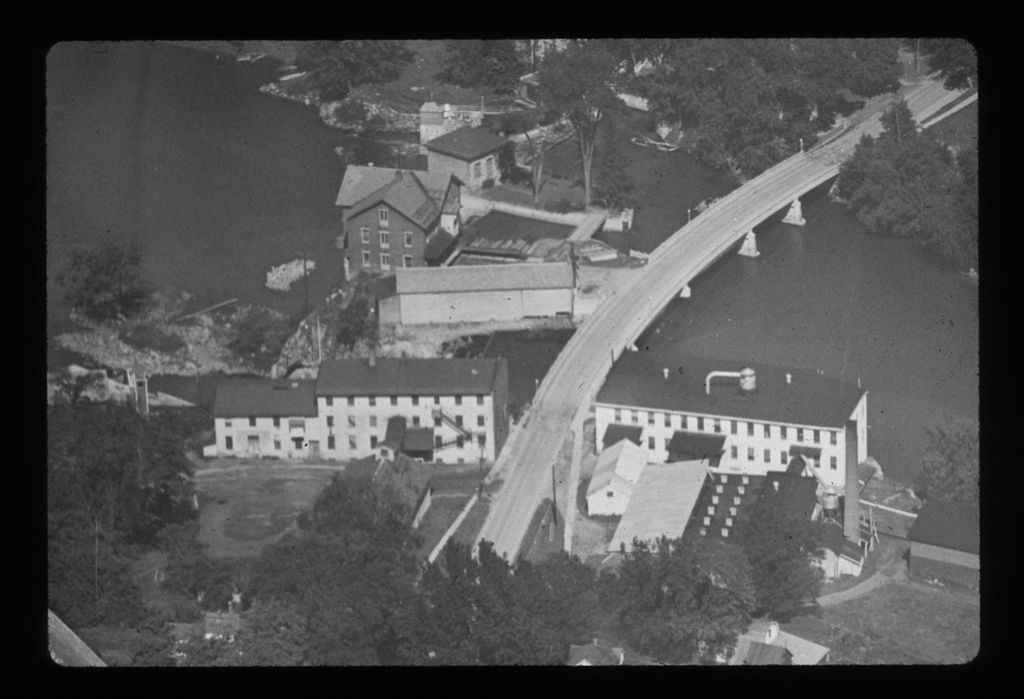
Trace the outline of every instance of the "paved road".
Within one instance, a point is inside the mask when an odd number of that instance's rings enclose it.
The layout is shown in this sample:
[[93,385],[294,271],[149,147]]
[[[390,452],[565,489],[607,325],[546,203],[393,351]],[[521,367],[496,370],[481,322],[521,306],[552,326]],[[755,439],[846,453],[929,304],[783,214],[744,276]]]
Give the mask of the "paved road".
[[[840,163],[850,155],[862,135],[881,132],[880,116],[889,100],[876,100],[850,120],[849,129],[813,150],[792,156],[721,199],[655,249],[646,268],[616,294],[609,298],[583,323],[555,361],[538,390],[524,428],[507,443],[488,479],[500,476],[504,481],[477,539],[492,541],[497,552],[515,560],[535,509],[551,486],[551,469],[578,410],[587,410],[616,358],[631,344],[688,282],[736,244],[745,232],[801,195],[837,175]],[[958,96],[932,81],[902,90],[913,114],[926,116]]]

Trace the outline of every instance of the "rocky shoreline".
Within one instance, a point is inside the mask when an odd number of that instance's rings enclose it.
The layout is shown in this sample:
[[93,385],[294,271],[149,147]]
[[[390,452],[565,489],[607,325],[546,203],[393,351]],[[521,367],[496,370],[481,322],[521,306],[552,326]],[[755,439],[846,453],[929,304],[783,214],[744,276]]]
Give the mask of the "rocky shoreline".
[[[298,78],[287,87],[280,81],[268,83],[259,87],[261,92],[316,108],[322,121],[329,126],[355,133],[360,133],[371,128],[381,130],[412,133],[419,131],[419,115],[407,113],[385,104],[356,96],[351,96],[341,101],[323,101],[316,90],[302,89],[302,79]],[[359,119],[346,118],[343,114],[362,111],[365,116]]]

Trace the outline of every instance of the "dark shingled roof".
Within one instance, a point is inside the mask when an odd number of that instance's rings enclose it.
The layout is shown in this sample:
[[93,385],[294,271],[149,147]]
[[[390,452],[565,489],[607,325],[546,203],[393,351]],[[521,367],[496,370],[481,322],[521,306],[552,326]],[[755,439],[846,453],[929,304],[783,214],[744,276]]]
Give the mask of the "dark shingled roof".
[[218,385],[214,405],[214,416],[227,418],[251,416],[262,417],[317,417],[313,380],[236,379],[224,381]]
[[372,368],[367,359],[345,359],[325,361],[321,364],[316,385],[316,395],[330,396],[483,395],[491,393],[504,359],[400,359],[380,358]]
[[384,443],[390,444],[397,450],[401,452],[416,452],[429,451],[434,448],[434,435],[433,428],[425,428],[409,427],[406,422],[406,418],[402,416],[393,416],[388,419]]
[[787,665],[792,664],[792,656],[787,649],[781,646],[767,644],[757,641],[751,641],[747,650],[746,656],[741,663],[747,665]]
[[385,203],[411,220],[425,230],[429,230],[440,214],[440,203],[433,200],[425,187],[414,174],[398,170],[393,180],[355,204],[345,218],[350,219],[362,212],[381,203]]
[[[864,392],[854,384],[823,376],[811,371],[745,362],[707,359],[671,353],[658,354],[641,351],[624,353],[613,367],[597,397],[597,402],[612,405],[708,414],[734,418],[833,428],[844,426]],[[755,370],[757,389],[752,395],[741,394],[737,380],[728,381],[721,379],[713,381],[710,394],[705,394],[705,378],[710,371],[739,371],[746,366]],[[669,377],[664,379],[662,370],[665,366],[670,369]],[[792,374],[792,382],[787,384],[785,374]]]
[[604,448],[608,448],[615,445],[621,440],[626,439],[639,446],[641,445],[642,430],[643,428],[639,426],[612,423],[607,426],[603,439]]
[[714,434],[677,430],[673,435],[668,446],[671,461],[713,459],[721,455],[724,450],[725,435],[719,434]]
[[437,228],[434,232],[429,235],[423,253],[424,260],[430,264],[440,265],[450,255],[453,250],[456,239],[452,234],[442,228]]
[[495,134],[484,128],[463,127],[427,142],[425,146],[429,150],[464,160],[474,160],[500,149],[506,143],[506,139]]
[[919,543],[933,545],[969,553],[980,553],[979,511],[976,507],[965,504],[929,499],[924,504],[917,518],[908,533],[908,539]]

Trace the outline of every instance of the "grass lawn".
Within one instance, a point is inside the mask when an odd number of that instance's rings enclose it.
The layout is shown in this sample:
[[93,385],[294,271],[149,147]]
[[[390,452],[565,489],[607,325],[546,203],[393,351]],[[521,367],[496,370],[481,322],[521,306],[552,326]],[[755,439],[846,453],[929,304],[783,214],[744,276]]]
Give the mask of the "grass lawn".
[[266,545],[278,540],[296,527],[296,516],[311,506],[316,496],[333,475],[334,471],[305,469],[297,466],[271,466],[258,470],[243,470],[221,474],[213,474],[197,478],[196,484],[200,497],[200,539],[209,545],[207,554],[213,558],[225,558],[257,556]]
[[976,146],[978,130],[978,102],[976,101],[954,114],[940,121],[928,129],[932,132],[939,141],[959,149]]
[[979,605],[971,603],[969,597],[952,594],[944,590],[928,590],[897,582],[875,589],[861,597],[819,611],[820,616],[801,616],[782,626],[785,630],[831,648],[830,664],[958,664],[970,661],[978,652],[980,641]]
[[451,496],[439,496],[435,493],[431,505],[420,524],[416,534],[420,537],[421,543],[417,551],[417,555],[421,560],[425,560],[457,517],[470,499],[471,495],[448,494]]
[[552,527],[552,510],[550,498],[545,498],[535,512],[529,527],[519,557],[534,563],[539,562],[563,549],[564,541],[564,516],[559,512],[556,523]]
[[476,538],[480,532],[489,511],[490,501],[486,496],[476,502],[452,537],[455,541],[471,546],[475,543]]

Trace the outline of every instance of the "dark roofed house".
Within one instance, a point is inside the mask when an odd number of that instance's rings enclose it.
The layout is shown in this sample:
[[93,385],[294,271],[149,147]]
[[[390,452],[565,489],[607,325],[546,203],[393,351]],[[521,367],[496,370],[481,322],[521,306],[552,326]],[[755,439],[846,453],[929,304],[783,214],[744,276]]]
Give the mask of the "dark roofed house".
[[907,537],[911,541],[909,567],[911,574],[922,578],[941,580],[972,588],[978,586],[980,571],[980,524],[978,508],[970,505],[930,499],[925,502]]
[[342,210],[342,246],[345,250],[345,271],[347,279],[363,271],[388,271],[401,267],[416,267],[441,264],[452,250],[459,234],[461,198],[460,191],[461,182],[450,174],[350,165],[346,170],[336,203]]
[[484,128],[464,127],[445,134],[426,143],[429,172],[455,176],[471,189],[481,189],[489,180],[492,185],[500,184],[501,174],[498,158],[501,150],[508,140]]
[[587,644],[571,645],[569,651],[568,666],[599,666],[640,665],[659,665],[655,660],[623,647],[616,647],[604,639],[594,638],[592,642]]
[[287,457],[302,458],[318,453],[319,441],[315,436],[317,432],[317,413],[314,382],[309,380],[238,379],[223,381],[217,386],[214,407],[216,443],[211,451],[217,456]]

